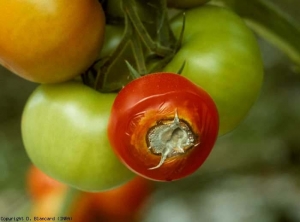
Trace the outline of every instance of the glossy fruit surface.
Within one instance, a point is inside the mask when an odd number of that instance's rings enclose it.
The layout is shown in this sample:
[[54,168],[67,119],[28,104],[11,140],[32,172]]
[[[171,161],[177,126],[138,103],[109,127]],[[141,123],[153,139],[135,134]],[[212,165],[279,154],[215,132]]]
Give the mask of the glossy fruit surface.
[[2,0],[0,4],[1,11],[0,16],[0,64],[16,74],[26,79],[34,82],[45,83],[61,82],[72,78],[84,72],[94,61],[101,48],[104,35],[105,18],[101,5],[97,0],[73,0],[72,2],[65,0]]
[[22,118],[22,135],[25,148],[30,158],[34,164],[46,174],[59,181],[82,190],[89,191],[99,191],[109,189],[124,183],[133,177],[132,173],[119,161],[112,150],[107,137],[107,125],[112,104],[115,98],[115,94],[102,94],[80,83],[72,82],[67,82],[59,84],[40,85],[31,95],[25,107]]
[[141,77],[127,84],[119,93],[114,102],[109,122],[108,129],[109,139],[113,148],[122,161],[132,170],[140,175],[153,180],[164,181],[169,181],[181,178],[190,174],[200,167],[209,154],[216,140],[218,131],[218,115],[215,104],[209,95],[203,90],[185,78],[177,74],[169,73],[156,73]]
[[[186,63],[182,75],[201,87],[209,93],[217,105],[220,119],[220,124],[219,135],[224,134],[234,129],[245,117],[257,98],[261,89],[263,78],[263,65],[261,56],[257,41],[249,28],[247,27],[242,19],[232,12],[224,8],[213,6],[203,6],[198,8],[194,8],[186,11],[185,27],[181,47],[172,60],[164,69],[164,71],[171,72],[176,72],[185,61]],[[172,27],[177,37],[181,31],[183,19],[180,14],[172,23]]]

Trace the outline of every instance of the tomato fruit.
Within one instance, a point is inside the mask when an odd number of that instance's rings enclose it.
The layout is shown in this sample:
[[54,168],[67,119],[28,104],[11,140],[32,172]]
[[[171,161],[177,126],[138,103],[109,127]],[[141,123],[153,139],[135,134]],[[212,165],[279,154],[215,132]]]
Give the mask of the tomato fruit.
[[[194,8],[186,11],[185,27],[181,47],[172,60],[163,70],[167,72],[176,72],[184,61],[186,62],[182,75],[201,87],[209,93],[217,105],[220,121],[219,135],[225,134],[235,128],[245,117],[257,98],[261,89],[263,78],[263,65],[259,48],[254,35],[245,24],[242,19],[232,12],[224,8],[213,6],[203,6],[198,8]],[[182,14],[172,21],[172,27],[177,37],[182,28]]]
[[104,192],[94,193],[92,195],[92,206],[100,216],[105,221],[138,221],[139,212],[154,189],[152,181],[146,179],[138,176],[132,180],[125,184],[116,188]]
[[133,171],[140,175],[153,180],[164,181],[170,181],[184,177],[195,171],[204,162],[211,150],[217,137],[218,131],[218,114],[214,103],[210,96],[203,90],[185,78],[177,74],[169,73],[157,73],[147,75],[137,79],[126,85],[119,93],[114,102],[112,109],[108,127],[108,134],[110,142],[113,148],[122,161]]
[[26,150],[33,163],[46,174],[59,181],[82,190],[89,191],[99,191],[112,188],[121,184],[131,179],[133,175],[118,159],[112,150],[107,137],[107,126],[111,108],[116,94],[102,94],[80,83],[74,82],[66,82],[57,84],[41,85],[34,91],[27,102],[23,112],[21,125],[23,142]]
[[199,6],[204,4],[210,1],[211,0],[183,0],[185,1],[181,0],[167,0],[167,3],[168,7],[172,7],[181,9],[182,8],[190,8]]
[[71,79],[85,71],[95,60],[101,48],[104,34],[104,28],[105,22],[104,13],[98,0],[75,0],[71,2],[63,0],[5,0],[0,2],[0,8],[3,9],[0,15],[0,64],[20,76],[28,80],[41,83],[47,83],[60,82]]
[[32,164],[28,170],[26,181],[26,187],[30,196],[32,200],[36,200],[41,199],[41,198],[54,190],[61,191],[63,192],[66,191],[67,187],[66,185],[57,181],[45,174]]

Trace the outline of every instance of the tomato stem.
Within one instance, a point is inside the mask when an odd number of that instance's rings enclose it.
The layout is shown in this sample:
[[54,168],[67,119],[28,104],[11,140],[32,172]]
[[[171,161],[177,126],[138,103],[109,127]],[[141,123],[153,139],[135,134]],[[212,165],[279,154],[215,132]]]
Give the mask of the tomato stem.
[[132,77],[132,79],[136,79],[141,77],[141,75],[138,71],[134,69],[130,63],[126,60],[125,61],[127,66]]
[[171,48],[163,46],[158,42],[153,41],[147,30],[139,17],[137,13],[134,9],[133,4],[134,6],[135,2],[134,0],[127,0],[127,4],[124,7],[125,13],[128,13],[129,17],[131,20],[137,32],[144,43],[150,50],[159,56],[161,56],[163,57],[171,53],[173,53],[173,51]]
[[[108,76],[109,70],[113,67],[115,63],[121,56],[128,44],[130,45],[139,75],[144,75],[156,71],[160,71],[174,56],[181,45],[183,30],[181,33],[178,40],[176,40],[169,23],[167,5],[166,0],[154,0],[149,3],[148,1],[134,0],[121,0],[121,6],[124,14],[125,28],[123,36],[119,44],[113,52],[106,58],[99,62],[100,67],[96,75],[94,83],[94,88],[102,92],[111,92],[120,89],[112,89],[112,84],[108,84]],[[156,35],[152,36],[139,16],[136,7],[138,1],[140,7],[145,7],[145,11],[151,7],[151,9],[155,9],[151,21],[156,21],[155,25],[156,29]],[[89,84],[90,80],[87,75],[83,77],[83,82]],[[120,87],[120,83],[117,83],[118,87]],[[123,84],[124,86],[127,82]]]
[[186,60],[185,59],[182,65],[178,71],[177,70],[177,74],[181,74],[184,69],[184,68],[186,64]]
[[[144,54],[140,38],[138,36],[136,30],[132,30],[133,34],[130,42],[132,47],[133,53],[139,73],[141,74],[145,74],[147,73],[147,69],[146,67]],[[129,19],[127,13],[125,13],[125,17],[126,17],[128,22],[126,24],[132,29],[133,29],[133,25],[131,21]],[[127,61],[127,65],[129,64]]]
[[[107,57],[101,66],[101,67],[98,71],[98,73],[95,81],[94,88],[102,92],[110,92],[113,90],[111,89],[106,88],[107,76],[111,67],[120,56],[126,47],[129,42],[132,35],[132,29],[130,25],[125,25],[125,28],[123,36],[121,41],[116,48],[108,58]],[[127,24],[129,23],[128,18],[127,20],[125,16],[125,20],[126,24]]]
[[172,48],[176,40],[175,36],[172,31],[169,23],[168,18],[167,2],[164,0],[158,0],[158,7],[156,7],[156,9],[158,12],[157,20],[158,19],[157,25],[158,24],[157,30],[158,36],[158,41],[159,41],[161,45],[168,46]]

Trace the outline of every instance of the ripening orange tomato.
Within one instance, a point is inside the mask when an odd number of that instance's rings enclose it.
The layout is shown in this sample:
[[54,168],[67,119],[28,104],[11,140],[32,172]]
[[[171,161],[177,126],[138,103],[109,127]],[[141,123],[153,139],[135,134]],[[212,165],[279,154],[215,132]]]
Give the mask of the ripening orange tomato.
[[30,81],[42,83],[47,83],[62,82],[82,73],[94,62],[102,46],[104,35],[105,19],[102,7],[98,0],[26,0],[1,0],[0,5],[0,64],[16,74]]

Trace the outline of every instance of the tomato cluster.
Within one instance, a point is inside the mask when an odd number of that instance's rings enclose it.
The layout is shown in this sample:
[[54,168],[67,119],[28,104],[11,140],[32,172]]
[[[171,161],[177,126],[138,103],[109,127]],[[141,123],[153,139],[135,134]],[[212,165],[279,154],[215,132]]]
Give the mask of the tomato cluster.
[[[70,2],[58,0],[24,0],[22,1],[1,1],[0,8],[6,9],[0,16],[0,63],[16,74],[26,79],[40,84],[27,101],[23,113],[21,126],[24,145],[30,159],[42,171],[60,182],[84,191],[93,192],[108,190],[126,183],[137,174],[150,180],[163,181],[171,181],[185,177],[196,171],[205,161],[213,147],[217,137],[231,131],[243,120],[259,94],[263,78],[263,68],[259,49],[255,37],[240,17],[227,9],[209,4],[209,0],[169,1],[159,1],[127,0],[84,1],[76,0]],[[174,6],[178,9],[174,15],[169,14]],[[64,187],[60,192],[66,192]]]

